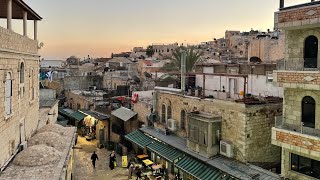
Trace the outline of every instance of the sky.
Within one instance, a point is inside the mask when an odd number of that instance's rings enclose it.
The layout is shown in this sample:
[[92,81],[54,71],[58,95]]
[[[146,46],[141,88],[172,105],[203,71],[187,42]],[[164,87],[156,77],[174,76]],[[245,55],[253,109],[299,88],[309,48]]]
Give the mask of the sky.
[[[154,43],[197,43],[223,37],[226,30],[233,30],[248,31],[252,29],[265,31],[269,29],[273,30],[274,12],[278,10],[279,4],[279,0],[181,0],[24,0],[28,5],[40,15],[44,19],[39,23],[39,41],[44,43],[44,47],[40,51],[41,58],[50,59],[65,59],[73,55],[82,58],[90,55],[90,57],[110,57],[110,54],[125,51],[131,51],[133,47],[140,46],[146,47],[148,45]],[[309,0],[288,0],[284,2],[286,6],[300,3],[309,2]],[[13,21],[14,27],[18,32],[22,32],[22,22],[15,20],[18,22]],[[33,28],[32,21],[28,27],[30,36],[32,36]]]

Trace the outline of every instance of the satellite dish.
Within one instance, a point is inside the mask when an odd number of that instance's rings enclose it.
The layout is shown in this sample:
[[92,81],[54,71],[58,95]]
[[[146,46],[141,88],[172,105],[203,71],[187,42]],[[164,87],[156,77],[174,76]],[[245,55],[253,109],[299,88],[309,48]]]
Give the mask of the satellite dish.
[[141,82],[139,78],[138,77],[134,75],[132,78],[138,85],[140,82]]
[[145,77],[150,78],[152,78],[152,75],[147,72],[144,72]]

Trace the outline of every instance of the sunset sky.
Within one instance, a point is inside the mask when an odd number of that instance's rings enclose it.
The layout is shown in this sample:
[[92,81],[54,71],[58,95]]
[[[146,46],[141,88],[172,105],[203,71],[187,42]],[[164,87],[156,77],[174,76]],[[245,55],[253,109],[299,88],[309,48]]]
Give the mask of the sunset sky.
[[[39,36],[40,42],[44,42],[44,46],[40,52],[43,58],[48,59],[65,59],[71,55],[75,55],[82,58],[88,55],[95,57],[109,57],[112,52],[130,51],[135,46],[144,46],[154,43],[197,43],[211,40],[215,38],[223,37],[225,30],[234,30],[249,31],[251,28],[265,31],[273,28],[274,13],[278,8],[280,0],[180,0],[69,0],[25,0],[25,2],[44,18],[39,24]],[[309,0],[286,0],[286,6],[303,2],[309,2]],[[22,31],[21,22],[17,22],[16,28]],[[29,28],[33,26],[30,21]]]

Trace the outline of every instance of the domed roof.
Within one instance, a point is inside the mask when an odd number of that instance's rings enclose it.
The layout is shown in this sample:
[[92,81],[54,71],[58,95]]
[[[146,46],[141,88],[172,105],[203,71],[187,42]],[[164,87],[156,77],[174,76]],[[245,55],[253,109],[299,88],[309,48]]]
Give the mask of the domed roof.
[[61,152],[64,150],[65,146],[66,139],[62,136],[54,132],[41,132],[43,133],[38,133],[31,138],[28,142],[28,147],[36,145],[46,145],[50,147],[52,147]]
[[56,124],[49,124],[41,128],[37,131],[37,133],[48,132],[53,132],[58,134],[62,136],[66,136],[67,134],[66,135],[66,130],[63,126]]
[[18,154],[17,155],[13,161],[13,164],[23,166],[27,166],[31,167],[34,166],[38,166],[57,163],[60,159],[61,153],[55,149],[51,147],[44,145],[37,145],[29,147]]

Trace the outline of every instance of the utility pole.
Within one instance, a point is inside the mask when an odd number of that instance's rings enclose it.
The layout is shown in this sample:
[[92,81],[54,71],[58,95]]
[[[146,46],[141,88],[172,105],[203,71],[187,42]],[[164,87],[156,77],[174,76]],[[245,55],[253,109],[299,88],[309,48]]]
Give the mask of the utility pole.
[[185,94],[185,89],[186,73],[186,55],[187,57],[186,51],[182,51],[181,58],[181,90],[182,94]]

